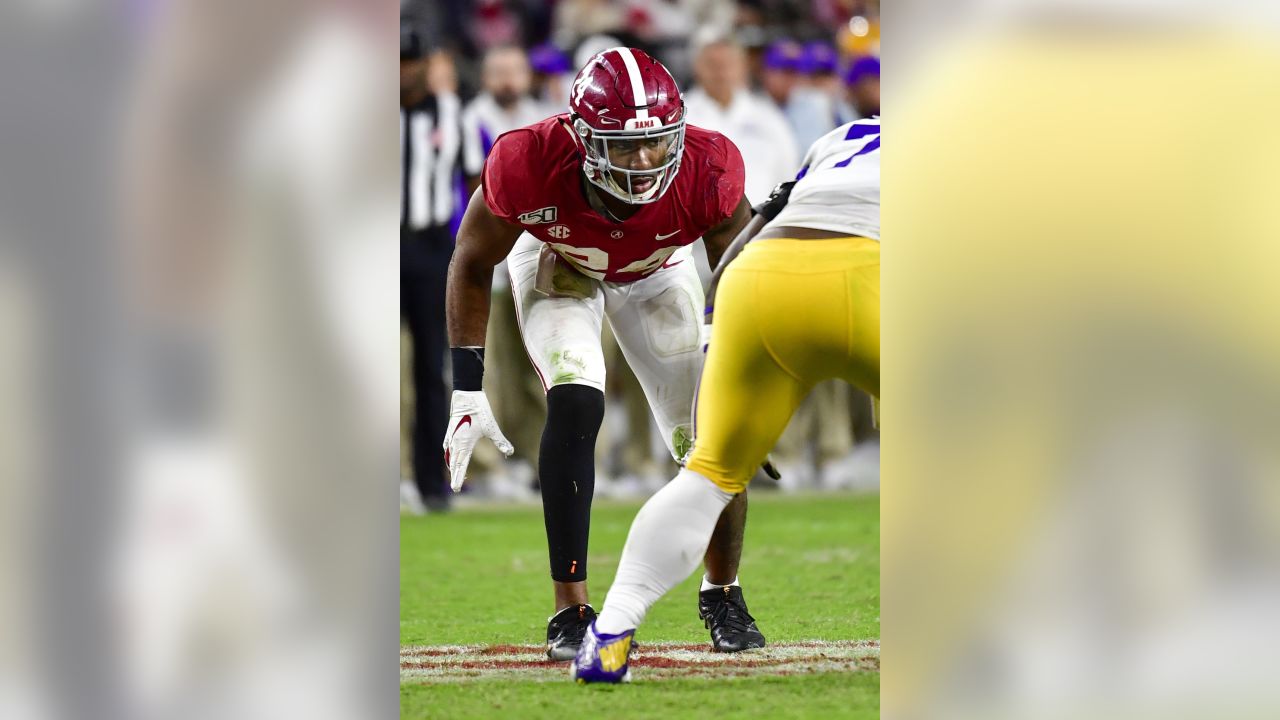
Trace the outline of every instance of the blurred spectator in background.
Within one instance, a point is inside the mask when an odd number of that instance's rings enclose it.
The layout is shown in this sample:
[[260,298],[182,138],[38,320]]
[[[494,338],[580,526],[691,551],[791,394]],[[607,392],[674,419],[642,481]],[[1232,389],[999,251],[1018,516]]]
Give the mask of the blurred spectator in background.
[[464,132],[464,171],[468,179],[468,195],[478,187],[484,160],[498,135],[543,119],[554,112],[531,97],[532,75],[528,58],[524,50],[517,46],[509,45],[493,48],[486,52],[482,68],[482,91],[467,106],[462,117]]
[[459,78],[453,54],[438,47],[433,47],[430,52],[429,58],[424,59],[426,87],[429,94],[441,94],[457,96],[459,92]]
[[755,3],[739,1],[737,5],[737,10],[734,22],[733,36],[746,53],[748,68],[748,75],[755,89],[759,89],[756,83],[761,75],[763,54],[768,40],[769,32],[767,20],[759,5]]
[[813,34],[815,27],[822,27],[814,23],[813,13],[823,0],[737,0],[738,10],[737,27],[756,25],[765,30],[761,45],[776,38],[793,37],[807,37]]
[[743,157],[746,172],[745,195],[753,205],[764,201],[777,183],[792,179],[799,169],[800,157],[792,129],[774,103],[748,90],[746,59],[742,48],[734,39],[711,31],[700,31],[694,46],[694,70],[697,86],[685,95],[689,123],[724,134],[738,147]]
[[803,50],[799,44],[791,40],[783,40],[774,41],[766,49],[763,56],[759,79],[761,88],[779,108],[785,107],[798,80],[798,76]]
[[533,95],[552,114],[564,111],[568,106],[570,88],[575,71],[567,54],[554,44],[544,43],[534,47],[528,55],[533,71]]
[[854,59],[845,75],[848,102],[841,109],[841,123],[873,116],[880,114],[880,63],[878,58],[871,56],[862,56]]
[[475,0],[471,16],[470,29],[475,46],[482,52],[498,46],[517,44],[522,37],[521,16],[501,0]]
[[[554,27],[552,40],[559,47],[571,48],[576,47],[586,38],[595,35],[617,35],[625,32],[627,25],[627,12],[624,4],[610,0],[558,0],[554,13]],[[575,62],[575,69],[586,63],[584,58],[582,62]],[[624,43],[618,42],[608,47]]]
[[821,105],[821,112],[812,116],[807,125],[793,119],[800,147],[807,148],[823,134],[838,126],[838,105],[844,101],[843,79],[839,73],[839,56],[831,42],[824,40],[814,40],[805,43],[800,70],[802,78],[796,91],[797,95],[811,95],[815,98],[812,102]]
[[828,88],[839,89],[840,83],[836,75],[837,57],[833,46],[823,41],[811,41],[800,48],[800,53],[788,83],[789,93],[784,103],[780,105],[793,129],[799,148],[807,148],[836,126],[835,95]]
[[446,430],[448,407],[445,400],[444,367],[446,349],[444,304],[446,275],[454,244],[450,224],[455,214],[461,142],[461,109],[451,65],[443,55],[428,57],[432,50],[425,36],[410,23],[402,21],[400,87],[402,164],[401,186],[401,311],[412,345],[413,412],[411,435],[414,484],[401,482],[401,502],[410,512],[421,512],[423,504],[434,510],[448,509],[449,498],[440,439]]
[[834,112],[824,95],[815,89],[808,87],[802,72],[806,66],[805,49],[792,40],[779,40],[768,46],[763,56],[760,79],[762,88],[775,105],[784,115],[795,139],[797,148],[807,148],[817,139],[834,127]]
[[833,44],[824,40],[815,40],[805,43],[801,67],[801,71],[804,75],[808,86],[815,88],[832,98],[842,95],[841,78],[838,73],[838,56]]
[[703,28],[725,36],[733,30],[737,9],[733,0],[627,0],[627,28],[656,55],[660,56],[664,64],[678,81],[687,81],[692,75],[692,63],[690,43],[691,35],[696,28]]
[[[505,462],[494,453],[482,453],[474,466],[484,474],[480,483],[491,497],[505,499],[534,499],[533,481],[545,412],[545,398],[540,384],[524,353],[505,260],[495,268],[486,348],[490,348],[489,364],[491,371],[486,385],[499,423],[509,431],[515,449],[514,462]],[[484,163],[497,137],[511,130],[537,122],[562,109],[549,107],[531,97],[532,75],[528,57],[523,49],[511,45],[492,48],[485,53],[482,68],[482,91],[466,108],[463,114],[463,166],[467,181],[468,197],[479,185]]]

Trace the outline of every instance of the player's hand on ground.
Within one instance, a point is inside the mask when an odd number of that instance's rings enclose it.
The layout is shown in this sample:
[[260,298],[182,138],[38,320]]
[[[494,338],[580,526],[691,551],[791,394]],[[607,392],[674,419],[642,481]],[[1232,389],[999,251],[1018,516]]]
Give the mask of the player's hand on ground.
[[483,391],[455,391],[452,395],[450,420],[444,441],[445,461],[450,473],[452,490],[456,492],[461,489],[474,448],[481,437],[488,437],[505,456],[510,457],[515,449],[498,427],[489,403]]

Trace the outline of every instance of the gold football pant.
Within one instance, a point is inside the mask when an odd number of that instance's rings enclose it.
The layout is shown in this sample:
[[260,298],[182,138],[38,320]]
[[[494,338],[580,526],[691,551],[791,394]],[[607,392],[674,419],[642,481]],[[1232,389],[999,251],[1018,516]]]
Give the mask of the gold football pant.
[[709,350],[698,393],[695,418],[695,447],[687,466],[729,492],[741,493],[788,423],[789,418],[817,382],[838,377],[878,398],[880,346],[880,243],[874,240],[853,237],[824,240],[766,239],[750,243],[722,277],[717,294],[715,316]]

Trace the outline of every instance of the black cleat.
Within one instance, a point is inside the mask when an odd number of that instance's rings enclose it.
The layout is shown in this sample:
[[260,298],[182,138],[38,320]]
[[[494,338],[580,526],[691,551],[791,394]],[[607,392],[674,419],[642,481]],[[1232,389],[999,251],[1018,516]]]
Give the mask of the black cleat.
[[596,617],[596,613],[590,605],[581,605],[571,605],[550,618],[547,630],[547,655],[551,660],[562,661],[574,660],[587,630]]
[[699,616],[710,630],[713,650],[717,652],[737,652],[748,649],[765,647],[766,641],[748,610],[740,586],[727,586],[722,588],[701,591],[699,597]]

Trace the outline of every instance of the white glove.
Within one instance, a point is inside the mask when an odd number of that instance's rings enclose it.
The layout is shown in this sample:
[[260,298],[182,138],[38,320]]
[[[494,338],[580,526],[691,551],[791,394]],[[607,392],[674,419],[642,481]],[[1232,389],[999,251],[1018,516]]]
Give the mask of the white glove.
[[484,391],[455,391],[452,395],[450,421],[444,442],[445,460],[450,472],[452,489],[455,493],[461,489],[472,453],[477,442],[482,436],[490,438],[504,455],[508,457],[512,455],[514,448],[499,429]]

